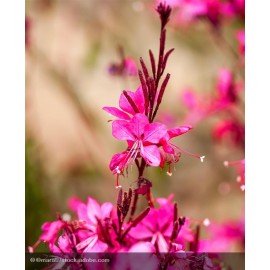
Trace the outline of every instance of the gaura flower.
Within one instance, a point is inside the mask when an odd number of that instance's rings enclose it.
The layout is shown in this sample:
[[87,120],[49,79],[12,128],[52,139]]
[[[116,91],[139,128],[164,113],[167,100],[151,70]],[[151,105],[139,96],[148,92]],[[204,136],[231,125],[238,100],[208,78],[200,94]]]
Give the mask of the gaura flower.
[[115,107],[103,107],[103,110],[107,112],[111,115],[115,116],[120,119],[126,120],[130,120],[132,116],[133,116],[137,113],[144,113],[145,109],[145,102],[143,93],[142,88],[140,85],[137,90],[134,92],[130,91],[126,91],[127,94],[131,99],[136,107],[134,108],[130,103],[125,94],[123,93],[120,95],[119,104],[120,109],[119,109]]
[[[156,200],[160,207],[158,209],[152,208],[147,216],[136,226],[130,230],[129,235],[137,241],[150,241],[156,248],[161,253],[169,251],[169,241],[171,237],[173,229],[174,211],[174,207],[171,201],[173,197],[173,193],[167,198],[160,198]],[[182,245],[180,242],[182,238],[182,243],[184,243],[185,236],[188,235],[188,239],[190,239],[188,229],[183,227],[187,226],[185,224],[180,231],[184,228],[181,237],[177,239],[177,249],[180,250],[184,247]]]
[[242,249],[244,249],[245,239],[245,225],[244,216],[239,220],[230,220],[225,222],[221,224],[212,224],[208,227],[208,231],[210,235],[209,239],[205,240],[201,240],[199,244],[199,252],[225,252],[232,251],[236,244],[237,245],[241,246]]
[[166,134],[167,130],[166,126],[162,124],[157,122],[153,123],[149,123],[148,118],[143,114],[138,113],[134,115],[130,122],[122,120],[117,120],[113,121],[112,126],[112,133],[115,138],[119,140],[123,140],[127,141],[128,145],[127,150],[121,153],[114,155],[112,159],[110,164],[110,168],[114,173],[121,174],[125,168],[137,158],[139,157],[143,158],[148,165],[156,167],[160,165],[161,159],[160,152],[157,145],[161,139]]
[[223,120],[219,122],[214,126],[213,131],[213,137],[218,141],[220,141],[225,138],[230,140],[233,144],[242,148],[244,148],[245,144],[245,127],[243,124],[236,120],[232,119],[227,119],[229,120]]
[[135,76],[139,73],[138,72],[137,66],[135,60],[131,57],[126,57],[122,59],[121,63],[114,63],[110,64],[108,70],[109,74],[113,75],[114,76]]
[[235,105],[239,100],[239,93],[243,88],[243,83],[240,81],[235,81],[233,74],[229,69],[224,68],[219,71],[217,81],[216,89],[217,91],[215,96],[206,95],[200,96],[193,91],[189,89],[181,93],[181,97],[184,104],[189,110],[189,114],[184,122],[193,124],[193,125],[197,123],[203,119],[213,114],[221,111],[226,110]]
[[69,204],[73,210],[76,210],[78,217],[79,221],[84,221],[83,227],[84,231],[79,235],[80,241],[76,246],[78,251],[89,252],[103,252],[107,250],[108,246],[105,242],[101,240],[103,236],[99,226],[101,226],[104,224],[105,220],[111,218],[113,209],[113,205],[109,202],[104,203],[100,206],[97,201],[90,197],[89,196],[87,204],[81,203],[77,200],[73,199]]

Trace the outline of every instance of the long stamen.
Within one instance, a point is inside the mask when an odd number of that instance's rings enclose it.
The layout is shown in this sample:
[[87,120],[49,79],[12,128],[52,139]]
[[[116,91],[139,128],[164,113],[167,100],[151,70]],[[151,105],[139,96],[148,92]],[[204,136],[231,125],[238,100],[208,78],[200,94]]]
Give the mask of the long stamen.
[[31,253],[35,252],[34,251],[40,243],[42,241],[38,240],[37,241],[33,246],[29,246],[28,249],[29,252]]
[[239,160],[235,161],[231,161],[233,162],[225,161],[224,162],[224,166],[227,167],[237,165],[244,165],[244,160]]
[[119,183],[119,173],[117,173],[116,176],[116,189],[122,188],[121,184],[120,186]]
[[202,156],[196,155],[181,148],[175,145],[171,144],[170,145],[170,146],[180,151],[180,152],[184,152],[185,153],[201,160],[201,162],[203,162],[205,157],[206,156]]
[[[134,161],[136,157],[138,152],[138,146],[139,142],[137,141],[135,141],[135,142],[131,148],[128,152],[128,153],[123,162],[125,164],[123,168],[127,166],[133,159]],[[121,171],[118,165],[115,169],[116,171],[117,176],[116,181],[116,187],[117,189],[122,187],[123,186],[119,185],[119,175],[122,174],[122,169]]]

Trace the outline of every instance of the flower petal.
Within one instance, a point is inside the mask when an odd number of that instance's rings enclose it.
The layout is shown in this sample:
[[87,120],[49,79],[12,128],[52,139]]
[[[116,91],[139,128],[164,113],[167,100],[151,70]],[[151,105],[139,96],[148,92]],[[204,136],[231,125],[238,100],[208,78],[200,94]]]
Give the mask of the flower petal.
[[168,245],[166,241],[161,233],[158,233],[157,242],[158,247],[159,251],[159,252],[163,253],[168,252]]
[[[142,89],[140,86],[135,92],[130,91],[126,91],[127,93],[134,102],[136,105],[140,113],[143,113],[144,111],[144,103],[145,105]],[[122,93],[119,100],[119,107],[124,111],[129,113],[133,115],[136,113],[123,93]]]
[[117,108],[113,107],[103,107],[102,109],[111,115],[112,115],[124,120],[130,120],[130,116],[124,112],[122,111]]
[[192,126],[181,126],[168,130],[168,136],[169,134],[170,139],[181,135],[191,130],[192,128]]
[[112,134],[116,139],[121,140],[126,140],[135,141],[135,138],[132,131],[131,130],[130,126],[132,126],[127,121],[121,120],[114,120],[112,124]]
[[139,242],[135,244],[129,249],[129,252],[134,253],[144,252],[145,253],[154,253],[156,251],[154,245],[152,243],[148,242]]
[[113,209],[113,205],[111,203],[107,202],[106,202],[102,204],[101,207],[101,216],[102,220],[103,220],[108,217],[110,217],[111,213]]
[[127,156],[127,152],[122,152],[114,155],[111,160],[109,167],[111,171],[115,174],[117,173],[117,169],[118,167],[118,171],[122,171],[127,163],[128,158]]
[[81,201],[81,200],[74,196],[75,197],[70,198],[68,201],[68,205],[70,209],[76,213],[78,211],[78,207],[82,204],[84,203]]
[[100,206],[97,201],[89,197],[87,203],[87,215],[91,223],[96,224],[97,224],[97,219],[95,218],[101,218],[101,211]]
[[141,155],[145,160],[148,165],[156,167],[160,165],[161,159],[160,152],[157,146],[154,145],[144,146],[142,144],[141,149]]
[[147,124],[149,124],[149,121],[147,117],[143,114],[137,113],[139,114],[135,114],[135,115],[130,122],[130,128],[137,139],[140,139],[142,134],[144,134],[144,131]]
[[163,138],[167,132],[167,129],[165,125],[158,123],[153,123],[146,125],[144,131],[144,138],[143,140],[144,142],[157,143],[161,140],[162,136]]

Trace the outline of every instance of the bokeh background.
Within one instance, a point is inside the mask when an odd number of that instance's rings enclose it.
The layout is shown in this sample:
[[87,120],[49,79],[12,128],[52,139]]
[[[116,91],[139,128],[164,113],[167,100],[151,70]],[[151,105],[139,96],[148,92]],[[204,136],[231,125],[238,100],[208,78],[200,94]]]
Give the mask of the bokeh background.
[[[159,42],[159,21],[154,9],[154,1],[117,0],[26,0],[26,15],[29,21],[27,28],[26,71],[26,247],[33,244],[39,238],[41,225],[46,221],[54,220],[57,212],[68,213],[67,200],[74,195],[85,201],[88,196],[95,197],[99,202],[116,201],[115,177],[111,174],[108,165],[113,154],[124,149],[124,143],[115,140],[111,134],[111,117],[102,110],[102,106],[117,106],[120,93],[125,89],[135,90],[139,84],[137,77],[127,78],[112,76],[107,72],[110,63],[119,61],[118,46],[122,46],[126,55],[131,56],[139,63],[139,57],[147,58],[149,47],[157,54]],[[244,195],[235,181],[236,173],[234,169],[224,168],[223,161],[243,159],[243,152],[227,143],[215,143],[211,133],[211,127],[216,120],[214,116],[201,122],[189,133],[175,140],[176,144],[187,150],[206,157],[204,163],[184,154],[170,177],[158,168],[149,168],[146,175],[153,183],[153,197],[165,197],[174,192],[181,215],[197,219],[209,218],[212,222],[223,222],[231,219],[238,220],[243,216],[244,206]],[[221,67],[235,69],[235,55],[217,44],[207,24],[203,21],[191,26],[179,27],[172,22],[168,26],[167,48],[175,48],[167,66],[167,71],[172,75],[160,111],[160,116],[169,119],[171,114],[179,125],[183,124],[187,112],[181,101],[181,91],[186,88],[192,88],[201,93],[215,93],[217,74]],[[236,50],[237,44],[233,32],[239,25],[231,24],[224,28],[224,36]],[[127,179],[121,179],[122,186],[129,187],[136,179],[136,174],[131,173]],[[38,250],[46,250],[42,244]]]

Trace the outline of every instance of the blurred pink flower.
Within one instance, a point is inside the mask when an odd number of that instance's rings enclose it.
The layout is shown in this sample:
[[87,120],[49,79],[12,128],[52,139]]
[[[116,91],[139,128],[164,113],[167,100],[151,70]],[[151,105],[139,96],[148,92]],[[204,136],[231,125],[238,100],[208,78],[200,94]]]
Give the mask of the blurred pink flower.
[[114,63],[110,64],[108,70],[109,74],[110,74],[114,76],[135,76],[138,74],[138,70],[136,62],[132,57],[127,57],[123,58],[121,63]]
[[233,220],[225,222],[222,224],[215,224],[211,223],[211,225],[207,227],[210,235],[210,238],[206,240],[201,240],[199,244],[199,252],[227,252],[232,251],[232,249],[236,244],[241,246],[244,250],[245,238],[245,221],[243,216],[240,220]]
[[239,93],[243,88],[242,82],[236,82],[234,78],[233,74],[229,69],[223,68],[218,73],[216,89],[217,91],[215,96],[202,95],[196,94],[195,91],[188,89],[181,92],[181,98],[184,105],[188,108],[189,112],[184,122],[186,123],[190,123],[193,125],[197,123],[203,119],[213,114],[221,111],[226,110],[235,105],[236,105],[239,100]]
[[213,137],[218,141],[222,141],[220,140],[227,139],[231,141],[235,146],[239,146],[240,148],[244,148],[245,144],[245,126],[241,123],[240,122],[233,119],[229,119],[227,120],[223,120],[217,123],[213,128]]

